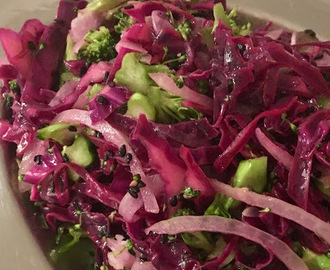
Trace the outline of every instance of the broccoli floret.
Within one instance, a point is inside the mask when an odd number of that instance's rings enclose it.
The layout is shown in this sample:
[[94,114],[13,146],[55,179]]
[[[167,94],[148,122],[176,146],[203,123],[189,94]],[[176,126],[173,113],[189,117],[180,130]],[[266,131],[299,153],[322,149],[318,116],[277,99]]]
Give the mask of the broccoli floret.
[[185,189],[183,193],[183,197],[186,199],[190,199],[198,197],[200,195],[200,191],[199,190],[195,190],[190,187],[189,187],[185,188]]
[[232,29],[232,31],[233,35],[242,36],[248,35],[251,34],[251,23],[249,22],[243,25],[237,25],[237,24],[234,19],[237,15],[237,8],[234,8],[228,15],[226,12],[222,4],[220,3],[219,3],[215,5],[213,11],[215,20],[214,21],[213,31],[216,31],[215,30],[219,23],[219,19],[221,19],[222,23],[226,25]]
[[121,34],[128,28],[132,26],[133,22],[133,21],[132,17],[125,13],[120,9],[113,15],[114,17],[114,18],[118,19],[118,22],[114,27],[116,33]]
[[127,53],[123,59],[121,69],[117,71],[115,76],[116,80],[119,84],[127,87],[130,91],[144,95],[143,99],[143,104],[139,104],[136,102],[131,102],[129,110],[131,111],[135,111],[134,105],[139,110],[148,104],[149,111],[155,110],[155,118],[151,117],[152,113],[148,115],[149,119],[162,123],[175,123],[199,118],[203,115],[196,110],[190,107],[185,107],[181,104],[183,100],[181,97],[175,96],[163,90],[152,80],[148,74],[151,73],[161,72],[169,74],[172,71],[165,65],[146,65],[141,63],[135,53]]
[[58,233],[55,240],[54,247],[50,253],[50,257],[54,264],[59,266],[63,269],[73,269],[77,267],[80,269],[85,269],[93,264],[94,258],[95,249],[92,241],[88,237],[88,233],[87,233],[81,229],[74,226],[69,227],[58,227]]
[[14,93],[20,94],[20,87],[17,82],[16,80],[11,80],[13,81],[9,81],[9,86],[11,91]]
[[310,270],[323,270],[330,269],[330,255],[328,254],[323,254],[319,255],[306,248],[306,249],[303,250],[303,256],[302,258]]
[[189,34],[190,35],[192,30],[191,27],[190,22],[187,20],[177,26],[176,30],[177,30],[185,41],[189,38]]
[[87,67],[93,63],[97,63],[101,61],[108,61],[116,57],[117,54],[115,50],[115,41],[111,35],[108,28],[101,26],[98,31],[96,30],[91,30],[84,36],[85,43],[80,49],[77,55],[78,59],[85,59]]
[[210,206],[209,206],[205,212],[205,215],[214,215],[221,216],[229,218],[231,218],[231,215],[229,211],[230,207],[233,205],[234,201],[233,199],[228,197],[225,195],[218,193],[217,193],[214,200]]
[[232,177],[232,182],[233,186],[241,188],[242,187],[247,187],[258,193],[262,193],[266,186],[267,182],[267,157],[262,157],[256,158],[254,159],[244,160],[240,162],[236,172],[233,178]]
[[190,208],[181,208],[177,210],[177,212],[172,215],[172,217],[185,216],[191,215],[195,215],[195,212]]

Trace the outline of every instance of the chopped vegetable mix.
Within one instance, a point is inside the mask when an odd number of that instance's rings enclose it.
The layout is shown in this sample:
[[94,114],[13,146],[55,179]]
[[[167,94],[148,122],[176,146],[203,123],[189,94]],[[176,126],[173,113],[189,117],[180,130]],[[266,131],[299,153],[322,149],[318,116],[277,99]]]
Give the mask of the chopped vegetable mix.
[[223,1],[144,1],[104,0],[78,1],[60,0],[56,20],[48,26],[35,19],[27,21],[19,32],[0,27],[0,42],[7,58],[0,67],[0,86],[4,116],[0,121],[0,139],[16,145],[16,159],[19,165],[18,184],[38,210],[43,227],[53,239],[49,255],[56,268],[63,270],[138,270],[253,269],[330,270],[330,43],[318,41],[316,33],[309,29],[299,32],[271,28],[271,23],[255,28],[252,22],[241,21],[239,8],[229,10]]

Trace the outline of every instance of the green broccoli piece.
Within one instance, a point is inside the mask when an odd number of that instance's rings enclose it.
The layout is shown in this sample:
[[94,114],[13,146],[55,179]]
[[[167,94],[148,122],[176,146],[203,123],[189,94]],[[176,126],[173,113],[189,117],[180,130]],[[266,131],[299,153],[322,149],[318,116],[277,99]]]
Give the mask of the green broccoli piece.
[[237,17],[237,8],[234,8],[228,15],[226,12],[222,4],[220,3],[219,3],[214,5],[213,11],[214,17],[214,23],[212,32],[214,32],[219,23],[219,19],[221,19],[222,23],[231,28],[232,30],[233,35],[241,36],[250,35],[251,33],[251,23],[249,22],[243,25],[237,25],[237,24],[234,19],[235,18]]
[[132,95],[129,100],[127,104],[127,110],[126,114],[132,116],[136,118],[138,118],[140,114],[145,114],[148,120],[150,120],[154,121],[156,117],[156,110],[147,97],[142,94],[137,92]]
[[303,252],[303,256],[302,258],[310,270],[326,270],[330,269],[330,255],[326,254],[324,255],[320,255],[316,254],[310,250],[308,249],[304,249]]
[[232,182],[233,186],[238,187],[247,187],[258,193],[262,193],[267,183],[267,157],[261,157],[253,159],[245,160],[240,162],[236,172],[233,178],[232,177]]
[[86,9],[91,11],[102,12],[106,12],[115,8],[128,1],[126,0],[93,0],[87,5]]
[[206,215],[215,215],[224,217],[229,218],[231,218],[231,215],[229,211],[230,207],[232,207],[234,202],[234,199],[230,198],[223,194],[217,193],[214,200],[208,208],[206,209],[205,214]]
[[[232,177],[232,182],[233,186],[238,187],[248,187],[256,192],[261,193],[264,189],[267,183],[267,156],[258,158],[241,161],[233,178]],[[214,200],[210,206],[205,210],[205,215],[216,215],[231,218],[231,215],[229,211],[230,208],[235,207],[239,204],[239,202],[223,194],[217,193]],[[271,211],[271,209],[265,209],[264,212]]]
[[186,187],[184,191],[183,192],[183,197],[186,199],[190,199],[198,197],[200,195],[200,191],[199,190],[195,190],[190,187]]
[[9,82],[9,86],[11,91],[14,93],[20,94],[21,90],[20,91],[20,86],[18,84],[16,80],[12,80],[10,81]]
[[132,17],[122,11],[122,9],[119,9],[114,15],[113,14],[114,18],[118,19],[118,21],[116,25],[114,27],[116,33],[121,34],[127,29],[131,27],[133,23],[133,21]]
[[187,41],[192,31],[190,23],[187,19],[186,21],[185,21],[177,26],[176,29],[180,34],[185,41]]
[[117,54],[115,50],[115,41],[111,35],[108,28],[101,26],[98,31],[96,30],[91,30],[84,36],[85,43],[79,50],[77,55],[78,59],[83,59],[86,61],[86,65],[89,66],[93,63],[97,63],[101,61],[108,61],[116,57]]
[[[127,53],[123,59],[121,69],[116,72],[115,78],[118,84],[125,86],[133,93],[139,93],[145,96],[148,99],[143,98],[143,105],[141,102],[140,106],[137,102],[131,102],[130,112],[134,111],[136,106],[137,110],[146,105],[149,111],[155,109],[155,121],[162,123],[175,123],[199,118],[202,116],[200,112],[190,107],[183,107],[182,104],[183,98],[175,96],[163,90],[152,80],[148,74],[151,73],[161,72],[169,74],[172,72],[166,65],[148,65],[140,63],[139,59],[135,53]],[[149,117],[149,119],[153,119],[153,117]]]
[[58,233],[55,239],[54,247],[50,253],[50,259],[58,266],[63,270],[76,269],[77,266],[79,270],[80,269],[86,269],[92,265],[93,265],[94,259],[95,249],[92,241],[88,237],[88,233],[87,233],[81,229],[77,229],[73,226],[69,227],[58,227]]

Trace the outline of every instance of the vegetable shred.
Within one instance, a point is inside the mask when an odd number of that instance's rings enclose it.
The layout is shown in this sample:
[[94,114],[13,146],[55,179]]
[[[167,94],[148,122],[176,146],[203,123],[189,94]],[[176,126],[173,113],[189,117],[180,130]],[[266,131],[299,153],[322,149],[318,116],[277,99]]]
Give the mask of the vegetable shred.
[[60,270],[199,270],[260,270],[323,270],[330,268],[330,42],[318,40],[317,33],[310,29],[296,32],[275,26],[271,22],[256,26],[245,18],[243,10],[229,9],[225,0],[202,0],[136,1],[116,0],[60,0],[56,18],[49,26],[36,19],[27,20],[19,32],[0,27],[0,40],[6,59],[1,60],[0,75],[3,116],[0,122],[0,138],[16,146],[19,191],[33,204],[51,239],[50,260]]

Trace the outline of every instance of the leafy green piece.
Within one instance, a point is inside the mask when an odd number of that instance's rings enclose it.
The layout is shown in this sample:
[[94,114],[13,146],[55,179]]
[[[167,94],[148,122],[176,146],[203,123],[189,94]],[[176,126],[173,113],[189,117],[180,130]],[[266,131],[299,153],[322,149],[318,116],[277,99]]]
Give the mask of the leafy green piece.
[[195,232],[193,233],[181,233],[181,236],[184,241],[188,246],[198,249],[200,249],[204,250],[207,254],[211,252],[214,248],[214,243],[210,234],[211,233],[205,232]]
[[256,158],[254,159],[244,160],[240,162],[236,172],[233,178],[232,177],[232,182],[233,186],[240,187],[246,187],[258,193],[262,193],[267,183],[267,157],[262,157]]
[[81,229],[77,230],[72,227],[60,227],[58,230],[58,234],[55,240],[55,247],[51,250],[50,254],[50,258],[54,263],[54,264],[59,266],[61,270],[80,269],[90,269],[94,263],[94,259],[95,249],[92,241],[88,238],[88,234]]
[[304,249],[302,258],[310,270],[326,270],[330,269],[330,256],[328,255],[319,255],[315,253],[308,249]]
[[222,4],[221,3],[217,3],[216,5],[215,3],[213,10],[214,18],[215,18],[213,27],[212,31],[213,33],[219,24],[219,19],[221,19],[222,23],[231,28],[232,30],[233,35],[241,36],[250,35],[251,33],[251,23],[249,22],[243,25],[237,25],[237,24],[234,19],[235,18],[237,17],[237,8],[234,8],[228,15],[226,12]]
[[133,23],[133,21],[132,17],[122,11],[122,9],[118,9],[118,11],[112,16],[118,20],[117,24],[114,27],[116,33],[121,34],[127,29],[131,27]]
[[[129,53],[124,56],[121,68],[116,72],[115,79],[119,84],[127,87],[132,92],[141,94],[144,96],[138,96],[141,103],[137,102],[136,96],[130,97],[136,100],[131,103],[129,114],[136,109],[140,111],[143,106],[147,105],[146,109],[150,112],[152,111],[152,106],[155,110],[155,121],[162,123],[175,123],[188,120],[197,119],[201,117],[201,114],[196,110],[190,107],[183,107],[182,104],[183,98],[175,96],[163,90],[152,80],[148,74],[160,72],[168,74],[173,72],[165,65],[147,65],[140,62],[137,54],[133,53]],[[151,113],[149,117],[153,118]]]
[[234,199],[230,198],[223,194],[217,193],[214,200],[211,204],[206,210],[204,214],[207,215],[215,215],[224,217],[231,218],[231,215],[229,211],[230,207],[233,205],[234,201]]
[[77,55],[78,59],[85,59],[87,67],[93,63],[97,63],[101,61],[108,61],[116,57],[117,54],[115,48],[116,43],[114,39],[110,34],[109,29],[104,26],[100,26],[99,30],[92,30],[88,31],[84,38],[85,42],[79,50]]

